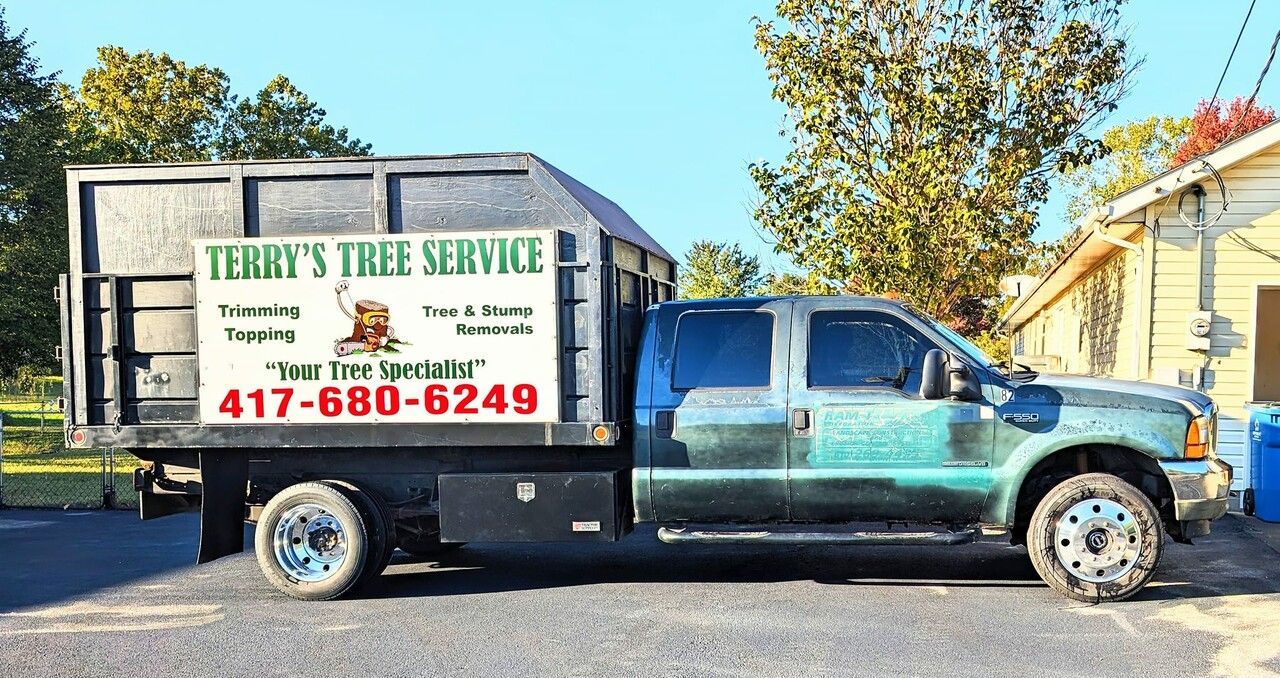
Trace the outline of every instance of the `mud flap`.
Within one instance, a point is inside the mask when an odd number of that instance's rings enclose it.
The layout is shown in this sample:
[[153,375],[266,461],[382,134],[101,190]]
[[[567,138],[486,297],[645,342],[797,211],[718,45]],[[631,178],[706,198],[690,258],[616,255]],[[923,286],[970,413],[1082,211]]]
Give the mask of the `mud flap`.
[[1191,520],[1189,521],[1170,521],[1166,527],[1167,532],[1176,543],[1193,545],[1192,539],[1207,536],[1211,533],[1210,520]]
[[200,452],[200,468],[202,485],[201,528],[197,563],[204,563],[243,551],[245,507],[248,474],[247,455],[241,450],[213,450]]

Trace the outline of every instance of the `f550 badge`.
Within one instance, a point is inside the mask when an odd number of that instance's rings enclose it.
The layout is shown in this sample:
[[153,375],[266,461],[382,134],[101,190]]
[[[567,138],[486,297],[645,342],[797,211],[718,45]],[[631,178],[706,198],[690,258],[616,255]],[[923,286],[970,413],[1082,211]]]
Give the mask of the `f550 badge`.
[[1032,412],[1012,412],[1002,414],[1003,421],[1016,424],[1025,424],[1040,423],[1040,413]]

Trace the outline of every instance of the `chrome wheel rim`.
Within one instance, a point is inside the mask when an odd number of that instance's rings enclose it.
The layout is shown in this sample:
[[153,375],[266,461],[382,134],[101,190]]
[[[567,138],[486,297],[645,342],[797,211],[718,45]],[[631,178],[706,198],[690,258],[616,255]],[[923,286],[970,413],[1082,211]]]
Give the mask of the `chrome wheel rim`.
[[327,579],[339,570],[347,555],[347,539],[343,522],[318,504],[306,503],[288,509],[281,517],[276,526],[274,537],[274,554],[277,562],[286,573],[300,581],[317,582]]
[[1075,578],[1092,583],[1108,583],[1121,577],[1132,569],[1141,553],[1142,541],[1138,523],[1126,507],[1114,501],[1103,499],[1087,499],[1072,505],[1059,520],[1055,533],[1055,551],[1060,562]]

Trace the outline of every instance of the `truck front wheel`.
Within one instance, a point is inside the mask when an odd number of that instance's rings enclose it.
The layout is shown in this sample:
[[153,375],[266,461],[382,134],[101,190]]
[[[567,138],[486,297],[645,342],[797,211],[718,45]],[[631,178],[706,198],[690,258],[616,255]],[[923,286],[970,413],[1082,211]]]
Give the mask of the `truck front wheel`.
[[1085,602],[1119,601],[1134,595],[1153,577],[1161,556],[1164,538],[1163,524],[1156,508],[1142,492],[1114,475],[1102,473],[1091,473],[1070,478],[1053,488],[1040,502],[1031,518],[1027,536],[1027,546],[1034,568],[1050,587],[1066,597]]
[[304,600],[329,600],[339,597],[360,582],[368,560],[379,558],[371,552],[369,528],[360,508],[339,488],[320,482],[307,482],[290,486],[273,497],[263,509],[255,536],[255,549],[258,562],[266,578],[279,590],[292,597]]

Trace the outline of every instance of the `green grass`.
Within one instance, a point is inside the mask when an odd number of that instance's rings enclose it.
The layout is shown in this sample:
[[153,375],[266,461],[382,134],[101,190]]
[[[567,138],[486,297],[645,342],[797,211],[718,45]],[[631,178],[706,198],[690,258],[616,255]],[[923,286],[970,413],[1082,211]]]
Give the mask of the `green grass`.
[[[0,411],[3,415],[2,497],[3,505],[13,507],[69,508],[101,508],[103,501],[104,473],[103,450],[67,450],[64,444],[61,413],[53,412],[44,415],[43,431],[39,414],[18,414],[18,412],[54,409],[31,397],[7,395],[0,397]],[[139,463],[135,457],[123,451],[116,451],[114,481],[119,506],[137,506],[137,494],[133,488],[132,473]],[[108,450],[107,457],[110,462],[111,454]]]

